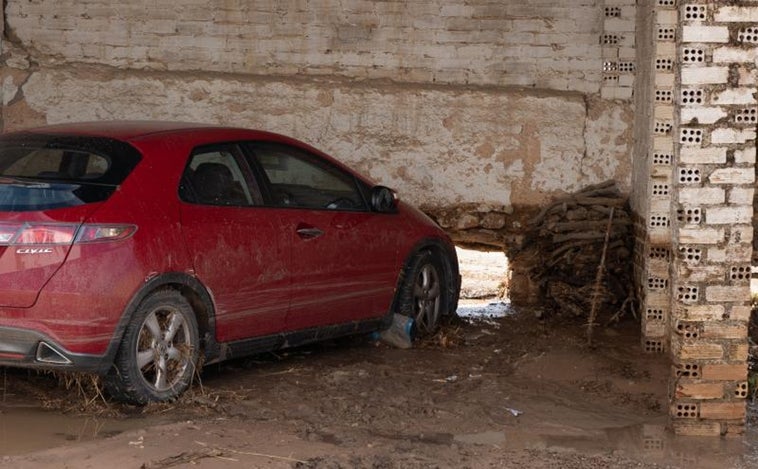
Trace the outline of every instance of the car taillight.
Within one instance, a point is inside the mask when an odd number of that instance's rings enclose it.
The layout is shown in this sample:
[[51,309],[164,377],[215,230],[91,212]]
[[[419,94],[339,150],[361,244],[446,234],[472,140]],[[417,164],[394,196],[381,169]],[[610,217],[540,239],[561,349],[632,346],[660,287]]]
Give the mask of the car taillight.
[[138,228],[134,225],[108,225],[84,224],[80,229],[76,239],[76,243],[85,243],[109,241],[113,241],[125,239],[133,235]]
[[56,244],[70,244],[74,238],[77,227],[76,225],[65,225],[61,224],[49,225],[47,224],[43,225],[32,224],[22,226],[12,244],[17,245],[43,244],[47,245]]
[[19,245],[57,245],[77,243],[86,243],[112,241],[125,239],[136,233],[137,227],[133,225],[99,224],[85,224],[81,225],[61,223],[2,223],[0,227],[0,246]]

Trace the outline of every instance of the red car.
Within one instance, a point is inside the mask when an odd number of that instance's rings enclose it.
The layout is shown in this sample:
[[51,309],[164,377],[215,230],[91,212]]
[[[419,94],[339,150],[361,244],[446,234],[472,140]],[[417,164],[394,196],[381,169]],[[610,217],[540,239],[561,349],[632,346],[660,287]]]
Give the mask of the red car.
[[107,391],[116,399],[133,403],[173,399],[188,387],[199,365],[345,335],[373,332],[388,327],[395,312],[413,317],[419,335],[433,332],[442,314],[454,314],[460,284],[455,250],[448,236],[421,212],[399,201],[390,189],[374,184],[323,153],[291,138],[260,131],[195,124],[156,122],[103,122],[54,125],[0,136],[0,366],[86,371],[103,375]]

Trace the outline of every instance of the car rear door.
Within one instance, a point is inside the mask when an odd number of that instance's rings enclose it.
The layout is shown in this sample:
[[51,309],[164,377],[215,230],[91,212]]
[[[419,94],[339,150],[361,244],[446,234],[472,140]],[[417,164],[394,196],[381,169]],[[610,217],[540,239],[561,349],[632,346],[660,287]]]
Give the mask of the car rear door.
[[284,329],[289,300],[289,247],[283,238],[281,222],[266,209],[261,207],[262,199],[256,184],[240,155],[240,148],[232,143],[198,148],[193,153],[183,176],[180,190],[182,231],[192,257],[196,275],[210,291],[216,306],[216,338],[220,343],[279,333]]
[[389,310],[397,277],[397,247],[393,233],[392,215],[373,213],[369,210],[359,183],[353,175],[314,154],[293,146],[277,143],[258,142],[247,145],[253,162],[261,173],[262,184],[265,188],[266,202],[271,208],[272,215],[281,221],[284,238],[291,243],[291,301],[286,323],[287,331],[341,323],[381,316]]

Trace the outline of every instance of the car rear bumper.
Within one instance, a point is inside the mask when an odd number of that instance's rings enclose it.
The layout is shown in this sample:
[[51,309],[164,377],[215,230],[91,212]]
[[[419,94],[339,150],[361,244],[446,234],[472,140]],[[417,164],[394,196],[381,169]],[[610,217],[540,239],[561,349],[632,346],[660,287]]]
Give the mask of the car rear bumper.
[[86,354],[72,353],[50,338],[39,332],[31,330],[8,327],[0,327],[0,366],[6,366],[55,370],[89,372],[101,374],[105,373],[109,366],[105,356]]

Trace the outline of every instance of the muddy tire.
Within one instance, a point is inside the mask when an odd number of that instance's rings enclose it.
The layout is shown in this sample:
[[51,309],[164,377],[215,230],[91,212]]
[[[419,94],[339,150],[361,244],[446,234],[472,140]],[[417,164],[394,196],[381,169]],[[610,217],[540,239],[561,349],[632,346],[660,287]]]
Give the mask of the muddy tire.
[[449,313],[451,295],[450,288],[449,269],[439,255],[429,250],[417,252],[407,263],[398,298],[397,313],[414,318],[414,333],[417,338],[429,337],[435,333],[443,317]]
[[188,302],[179,292],[171,290],[161,290],[151,294],[144,299],[126,327],[122,340],[111,370],[105,380],[105,388],[112,397],[120,401],[135,404],[143,404],[173,400],[188,388],[192,381],[198,360],[199,338],[197,321],[193,310]]

